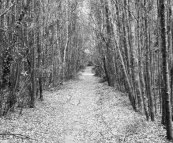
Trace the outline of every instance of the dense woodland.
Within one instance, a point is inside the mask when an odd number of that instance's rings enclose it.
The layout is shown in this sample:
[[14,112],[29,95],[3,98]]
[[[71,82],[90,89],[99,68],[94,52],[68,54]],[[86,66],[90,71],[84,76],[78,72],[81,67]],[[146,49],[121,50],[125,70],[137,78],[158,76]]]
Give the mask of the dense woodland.
[[0,93],[1,91],[0,116],[4,115],[13,110],[16,105],[21,107],[25,106],[33,108],[36,99],[44,100],[43,90],[50,87],[54,87],[64,83],[64,81],[71,78],[84,66],[85,60],[85,54],[83,48],[83,31],[82,26],[79,25],[78,14],[78,5],[77,1],[53,1],[47,0],[43,1],[37,0],[3,0],[0,4],[0,19],[1,23],[0,28],[0,45],[1,55],[0,66],[1,86]]
[[[96,76],[103,78],[109,85],[114,87],[120,91],[126,93],[134,110],[146,116],[146,120],[154,121],[159,119],[165,127],[167,131],[167,138],[172,141],[172,117],[173,95],[173,13],[173,2],[169,0],[72,0],[0,0],[0,96],[0,116],[3,116],[10,112],[14,112],[16,108],[34,108],[36,100],[44,100],[43,91],[51,87],[56,87],[61,85],[65,81],[74,77],[81,69],[85,67],[88,60],[92,61]],[[82,5],[86,5],[84,10]]]

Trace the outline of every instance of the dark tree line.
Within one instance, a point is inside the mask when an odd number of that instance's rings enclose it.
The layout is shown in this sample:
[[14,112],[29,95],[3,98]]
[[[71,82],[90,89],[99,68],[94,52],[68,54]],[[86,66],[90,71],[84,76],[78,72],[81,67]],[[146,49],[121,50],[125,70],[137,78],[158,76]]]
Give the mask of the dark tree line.
[[91,0],[91,12],[90,16],[92,21],[91,25],[95,32],[96,49],[94,52],[94,68],[97,75],[106,79],[109,86],[115,87],[122,92],[127,93],[131,104],[134,110],[145,114],[147,120],[156,121],[156,116],[161,113],[162,117],[162,124],[167,128],[167,138],[172,140],[172,122],[173,90],[173,55],[172,57],[173,51],[173,34],[172,19],[173,17],[172,12],[173,3],[169,0],[143,0],[139,1],[131,0],[96,0],[98,1]]
[[78,12],[79,6],[79,2],[75,0],[68,0],[64,1],[58,0],[47,0],[43,1],[37,0],[1,0],[0,3],[0,116],[5,115],[11,111],[14,111],[16,107],[23,109],[23,107],[27,107],[34,108],[36,99],[44,100],[43,94],[43,90],[52,87],[60,86],[65,81],[74,77],[79,70],[85,66],[85,60],[86,54],[84,53],[83,42],[82,40],[84,36],[81,25],[79,25]]

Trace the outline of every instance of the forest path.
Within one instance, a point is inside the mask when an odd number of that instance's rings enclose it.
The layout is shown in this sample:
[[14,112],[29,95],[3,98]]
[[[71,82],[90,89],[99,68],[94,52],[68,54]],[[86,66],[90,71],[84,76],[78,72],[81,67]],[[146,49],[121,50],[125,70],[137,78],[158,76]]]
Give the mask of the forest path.
[[[99,78],[92,75],[91,68],[93,67],[87,67],[84,71],[79,74],[79,79],[69,81],[64,84],[61,89],[54,89],[51,91],[46,91],[44,94],[44,102],[37,102],[36,108],[32,109],[25,109],[22,116],[8,120],[0,120],[0,133],[8,133],[19,134],[19,136],[14,136],[10,136],[7,138],[0,138],[0,142],[9,143],[18,143],[22,142],[33,143],[113,143],[130,142],[128,143],[137,142],[150,142],[146,134],[147,131],[150,139],[151,137],[151,142],[158,142],[153,134],[148,131],[150,125],[148,125],[144,122],[141,121],[142,117],[138,114],[134,112],[128,102],[128,98],[117,91],[113,88],[107,86],[106,83],[99,83]],[[152,130],[152,132],[156,132],[161,131],[157,128]],[[20,136],[21,135],[26,135],[24,136]]]

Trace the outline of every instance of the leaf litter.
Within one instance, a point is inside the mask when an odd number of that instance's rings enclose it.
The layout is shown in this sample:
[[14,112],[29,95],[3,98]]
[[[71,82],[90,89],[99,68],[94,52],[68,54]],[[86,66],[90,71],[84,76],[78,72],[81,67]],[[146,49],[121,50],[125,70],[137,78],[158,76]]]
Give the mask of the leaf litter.
[[91,73],[91,66],[81,73],[78,80],[71,80],[65,83],[59,90],[53,89],[54,90],[44,92],[44,101],[36,103],[36,108],[32,109],[24,109],[22,116],[19,116],[15,113],[11,114],[9,118],[0,118],[0,143],[70,143],[147,143],[167,143],[165,136],[165,131],[159,122],[147,122],[143,116],[133,111],[127,97],[119,92],[103,83],[99,83],[99,78],[95,77]]

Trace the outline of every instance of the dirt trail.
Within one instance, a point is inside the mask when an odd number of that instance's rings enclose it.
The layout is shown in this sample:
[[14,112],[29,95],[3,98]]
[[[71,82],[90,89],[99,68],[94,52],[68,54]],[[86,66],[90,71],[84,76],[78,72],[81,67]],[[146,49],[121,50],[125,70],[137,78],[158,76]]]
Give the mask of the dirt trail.
[[[142,118],[137,113],[133,112],[130,105],[129,105],[127,97],[122,95],[113,88],[109,87],[102,83],[98,83],[99,79],[92,74],[91,69],[93,67],[87,67],[84,72],[83,71],[79,77],[79,80],[75,80],[69,81],[63,85],[63,88],[59,90],[52,90],[52,92],[48,91],[44,93],[45,100],[42,102],[38,102],[35,109],[25,109],[22,116],[18,118],[14,118],[11,120],[0,120],[0,133],[11,133],[24,135],[28,137],[21,140],[21,136],[18,137],[14,136],[4,137],[0,142],[7,142],[12,143],[16,142],[41,143],[109,143],[132,142],[151,142],[147,138],[145,133],[148,128],[148,126],[145,122],[141,122]],[[149,133],[152,142],[159,142],[155,138],[155,136]],[[140,139],[136,134],[144,137]],[[156,132],[159,129],[155,128],[157,129],[152,131]],[[140,126],[142,127],[142,131],[140,130]]]
[[[115,98],[116,100],[115,93],[110,88],[99,83],[99,79],[93,76],[91,72],[91,67],[87,67],[80,77],[80,80],[70,85],[66,94],[70,96],[70,101],[66,104],[64,106],[65,131],[64,139],[65,143],[103,143],[107,142],[111,143],[120,142],[121,140],[121,131],[118,131],[118,123],[121,117],[129,114],[125,112],[119,116],[117,111],[122,110],[122,107],[114,109],[116,103]],[[128,121],[128,119],[123,117],[121,125],[124,119]],[[118,92],[117,95],[118,97]]]

